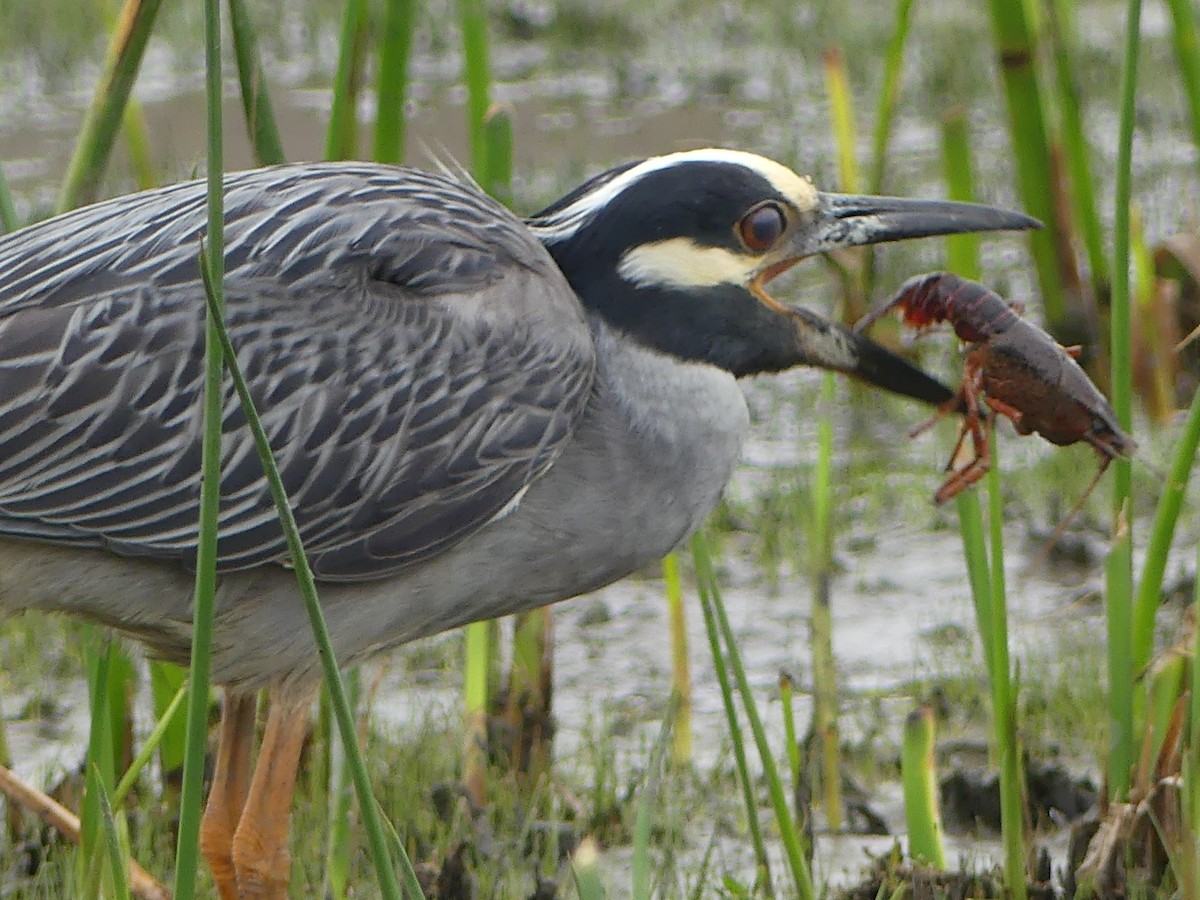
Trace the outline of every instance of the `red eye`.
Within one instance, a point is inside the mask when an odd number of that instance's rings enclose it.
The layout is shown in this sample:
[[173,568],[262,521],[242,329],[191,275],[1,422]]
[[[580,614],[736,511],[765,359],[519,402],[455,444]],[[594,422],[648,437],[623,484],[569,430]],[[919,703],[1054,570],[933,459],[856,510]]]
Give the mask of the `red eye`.
[[750,251],[758,253],[767,251],[778,241],[786,227],[786,218],[782,209],[773,203],[768,203],[754,209],[743,217],[737,225],[737,232],[742,242]]

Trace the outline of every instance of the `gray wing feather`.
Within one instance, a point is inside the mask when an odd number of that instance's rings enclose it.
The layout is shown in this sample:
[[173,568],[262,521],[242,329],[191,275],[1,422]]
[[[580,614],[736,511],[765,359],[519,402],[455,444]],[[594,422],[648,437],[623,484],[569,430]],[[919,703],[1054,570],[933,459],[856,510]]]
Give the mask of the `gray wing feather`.
[[[577,300],[545,252],[513,216],[468,189],[436,176],[385,167],[331,164],[283,167],[228,177],[226,322],[269,436],[316,574],[327,579],[363,579],[384,576],[451,546],[495,517],[552,462],[570,436],[590,390],[595,353]],[[0,534],[110,548],[134,556],[194,561],[198,504],[204,301],[195,258],[204,227],[204,186],[192,183],[88,207],[0,240]],[[219,565],[225,570],[286,561],[286,549],[243,415],[231,387],[224,397]]]

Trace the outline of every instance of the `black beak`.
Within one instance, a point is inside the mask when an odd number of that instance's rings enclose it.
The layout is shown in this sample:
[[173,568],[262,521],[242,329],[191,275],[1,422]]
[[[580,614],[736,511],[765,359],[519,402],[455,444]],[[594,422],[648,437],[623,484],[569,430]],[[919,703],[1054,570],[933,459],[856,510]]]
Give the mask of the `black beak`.
[[954,395],[954,391],[911,363],[876,343],[803,307],[789,307],[788,311],[795,325],[803,359],[805,364],[845,373],[877,387],[933,405],[942,404]]
[[1039,221],[1023,214],[985,205],[937,200],[927,200],[821,193],[815,217],[807,226],[797,229],[794,250],[796,256],[807,256],[849,247],[922,237],[984,231],[1036,229],[1042,227]]
[[[796,230],[790,252],[799,257],[856,246],[930,236],[997,230],[1022,230],[1040,228],[1042,223],[1023,214],[983,205],[955,202],[821,193],[815,218]],[[806,364],[847,373],[877,387],[935,405],[951,399],[954,391],[897,355],[870,340],[803,308],[789,308]]]

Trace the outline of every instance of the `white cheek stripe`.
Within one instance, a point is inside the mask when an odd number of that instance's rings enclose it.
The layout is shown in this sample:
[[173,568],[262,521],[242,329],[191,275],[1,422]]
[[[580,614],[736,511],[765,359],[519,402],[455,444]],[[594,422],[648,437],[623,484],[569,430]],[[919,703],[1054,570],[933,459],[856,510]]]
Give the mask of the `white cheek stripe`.
[[618,274],[627,281],[640,286],[666,286],[699,287],[723,283],[747,285],[762,259],[718,247],[704,247],[687,238],[679,237],[641,245],[624,252],[618,266]]
[[552,242],[569,238],[595,213],[640,179],[656,171],[691,162],[716,162],[742,166],[761,175],[784,197],[789,200],[802,212],[814,209],[818,202],[818,193],[811,181],[798,175],[786,166],[759,155],[743,151],[709,148],[674,153],[648,159],[617,176],[546,219],[531,224],[541,241]]

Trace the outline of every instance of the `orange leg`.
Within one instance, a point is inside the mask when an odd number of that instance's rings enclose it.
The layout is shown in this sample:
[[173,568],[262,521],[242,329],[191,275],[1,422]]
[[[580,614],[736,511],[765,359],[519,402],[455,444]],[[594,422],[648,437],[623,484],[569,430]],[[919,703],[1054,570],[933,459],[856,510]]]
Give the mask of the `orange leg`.
[[200,844],[202,853],[211,869],[221,900],[238,900],[232,852],[234,832],[244,806],[249,788],[252,746],[254,741],[256,704],[254,694],[235,694],[226,689],[220,727],[215,770],[201,826]]
[[965,385],[953,397],[939,405],[933,416],[914,427],[908,432],[908,437],[912,440],[930,429],[947,415],[956,412],[965,402],[964,394]]
[[[984,414],[979,405],[980,381],[981,373],[977,362],[968,356],[964,382],[960,392],[966,408],[963,423],[953,452],[947,467],[951,474],[935,494],[935,504],[944,503],[981,479],[990,467],[989,437],[993,420]],[[968,434],[971,436],[974,457],[960,469],[953,470],[954,463]]]
[[265,732],[246,803],[234,837],[232,850],[239,899],[260,898],[264,900],[286,900],[290,871],[289,837],[291,808],[298,765],[307,729],[309,694],[306,690],[298,694],[276,689],[272,694]]

